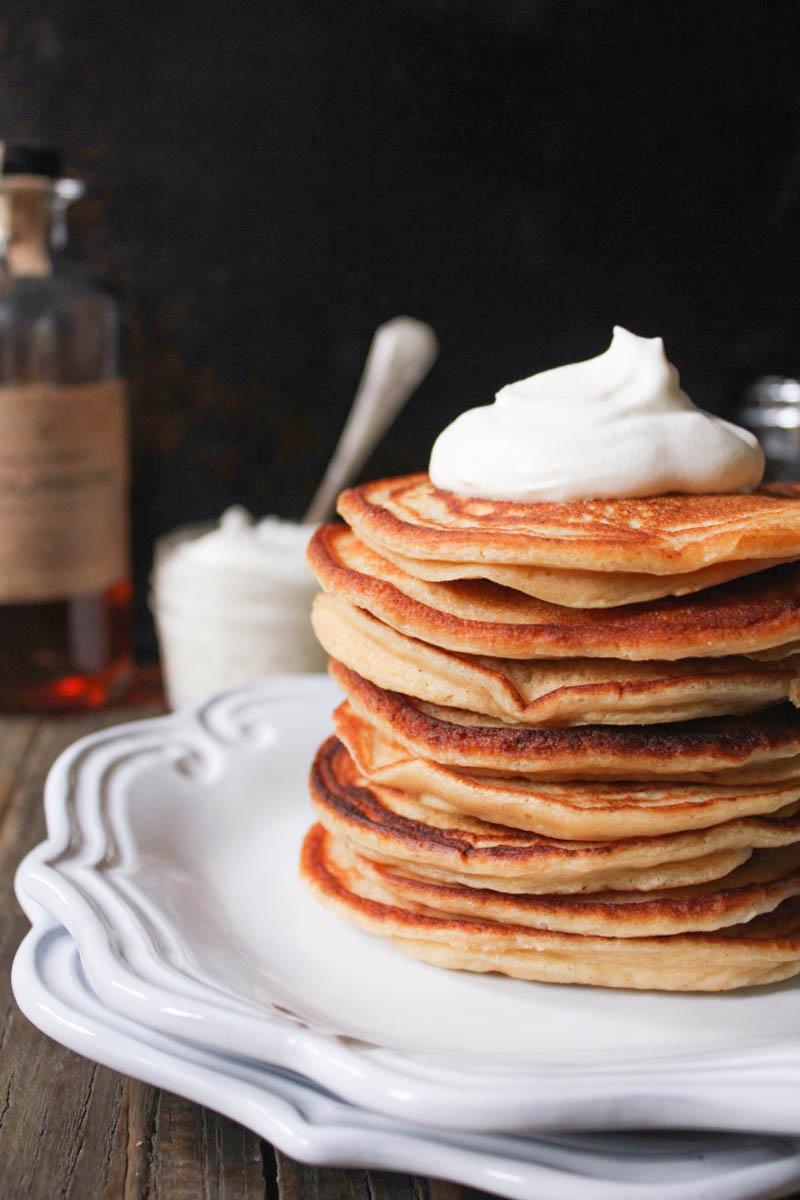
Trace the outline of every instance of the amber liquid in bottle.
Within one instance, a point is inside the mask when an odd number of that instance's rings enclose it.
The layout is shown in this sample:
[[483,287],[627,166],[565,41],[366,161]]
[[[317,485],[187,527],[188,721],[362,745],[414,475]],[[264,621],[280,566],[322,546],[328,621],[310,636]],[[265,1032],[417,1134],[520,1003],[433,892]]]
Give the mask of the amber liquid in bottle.
[[64,599],[0,607],[0,638],[5,645],[3,675],[0,681],[0,708],[19,711],[56,711],[102,707],[128,680],[131,667],[129,628],[131,585],[127,579],[109,588]]
[[131,595],[127,540],[127,427],[124,386],[118,376],[118,325],[116,308],[107,296],[54,270],[50,252],[51,235],[71,195],[70,182],[36,175],[1,175],[0,180],[0,222],[4,237],[4,258],[0,266],[0,706],[7,711],[52,711],[100,707],[120,692],[131,676],[130,621]]

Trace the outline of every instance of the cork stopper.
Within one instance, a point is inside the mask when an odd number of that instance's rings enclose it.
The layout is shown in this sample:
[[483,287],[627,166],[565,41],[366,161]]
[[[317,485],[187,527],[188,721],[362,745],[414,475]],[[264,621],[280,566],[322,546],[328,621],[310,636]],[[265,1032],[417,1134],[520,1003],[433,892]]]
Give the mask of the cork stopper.
[[61,245],[66,238],[64,215],[67,205],[83,195],[83,185],[77,180],[63,176],[63,163],[60,151],[53,146],[0,141],[0,233],[8,269],[12,276],[44,276],[52,271],[50,245]]

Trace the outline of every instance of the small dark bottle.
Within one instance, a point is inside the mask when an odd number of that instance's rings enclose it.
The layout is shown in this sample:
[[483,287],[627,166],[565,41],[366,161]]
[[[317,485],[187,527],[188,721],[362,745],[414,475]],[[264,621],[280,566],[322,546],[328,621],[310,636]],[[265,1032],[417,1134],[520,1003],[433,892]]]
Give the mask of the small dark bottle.
[[129,679],[131,666],[129,617],[131,597],[128,544],[128,442],[126,394],[118,369],[118,315],[111,298],[62,272],[55,253],[64,239],[66,207],[83,193],[78,181],[63,178],[59,154],[51,149],[0,143],[0,455],[0,707],[8,711],[50,711],[99,707],[113,697]]

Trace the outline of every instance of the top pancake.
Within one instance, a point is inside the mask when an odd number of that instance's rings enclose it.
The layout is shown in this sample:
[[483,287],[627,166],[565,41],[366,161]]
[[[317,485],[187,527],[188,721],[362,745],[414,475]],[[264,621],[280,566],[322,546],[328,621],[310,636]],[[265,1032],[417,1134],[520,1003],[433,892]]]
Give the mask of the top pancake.
[[638,572],[650,575],[671,575],[694,571],[718,563],[800,558],[800,484],[769,484],[750,494],[668,495],[641,499],[524,503],[463,497],[434,487],[425,473],[366,483],[339,495],[338,511],[357,533],[373,545],[411,558],[476,563],[531,565],[601,572]]

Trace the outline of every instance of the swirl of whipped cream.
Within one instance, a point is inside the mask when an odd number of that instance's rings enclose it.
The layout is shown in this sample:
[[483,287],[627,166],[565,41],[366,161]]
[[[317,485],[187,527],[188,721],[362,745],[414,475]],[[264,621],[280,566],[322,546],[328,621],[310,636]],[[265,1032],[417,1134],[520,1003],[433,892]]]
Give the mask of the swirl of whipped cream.
[[662,338],[642,338],[616,326],[609,349],[595,358],[549,370],[501,388],[493,404],[462,412],[437,438],[430,459],[429,475],[436,486],[466,496],[529,502],[642,497],[670,492],[697,493],[746,491],[759,485],[764,469],[764,456],[754,435],[697,407],[679,386],[679,373],[665,356]]

